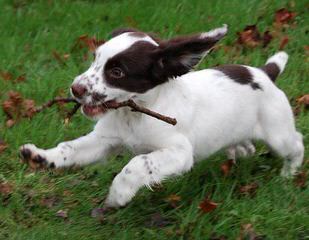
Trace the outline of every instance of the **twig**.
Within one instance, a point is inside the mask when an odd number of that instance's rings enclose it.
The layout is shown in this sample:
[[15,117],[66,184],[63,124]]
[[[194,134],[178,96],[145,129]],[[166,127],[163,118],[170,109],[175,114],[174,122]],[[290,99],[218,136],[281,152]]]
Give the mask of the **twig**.
[[[116,102],[112,101],[106,102],[102,106],[102,107],[110,109],[117,109],[123,107],[130,107],[132,111],[144,113],[145,114],[160,120],[170,124],[172,125],[176,125],[178,121],[174,118],[169,117],[158,113],[138,105],[132,100],[131,99],[126,101],[120,102]],[[68,113],[67,118],[70,119],[77,111],[80,107],[81,105],[73,98],[56,98],[54,99],[49,101],[41,106],[37,107],[35,110],[36,113],[40,112],[45,109],[48,108],[57,103],[68,103],[72,102],[76,103],[76,104],[72,110]]]
[[163,121],[172,125],[176,125],[177,124],[177,120],[174,118],[169,117],[158,113],[143,107],[138,105],[132,100],[131,99],[126,101],[120,102],[106,102],[106,104],[107,108],[112,109],[117,109],[121,107],[129,107],[133,110],[132,111],[140,112]]
[[[52,106],[57,103],[68,103],[73,102],[80,106],[80,104],[73,98],[62,98],[56,97],[56,98],[49,101],[41,106],[37,107],[36,106],[35,112],[37,113],[43,111],[43,110]],[[75,113],[77,111],[76,109]]]

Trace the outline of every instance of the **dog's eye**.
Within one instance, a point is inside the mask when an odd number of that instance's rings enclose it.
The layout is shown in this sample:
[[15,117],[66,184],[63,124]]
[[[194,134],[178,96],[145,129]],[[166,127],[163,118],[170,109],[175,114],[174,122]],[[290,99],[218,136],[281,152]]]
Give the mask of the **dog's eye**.
[[125,75],[123,71],[118,67],[116,67],[112,68],[109,72],[111,76],[111,77],[119,79],[119,78],[123,78]]

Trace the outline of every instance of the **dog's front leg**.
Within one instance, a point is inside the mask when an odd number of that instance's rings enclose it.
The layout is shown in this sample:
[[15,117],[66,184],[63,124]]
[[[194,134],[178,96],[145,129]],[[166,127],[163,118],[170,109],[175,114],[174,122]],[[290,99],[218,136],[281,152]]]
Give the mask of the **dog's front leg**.
[[113,147],[120,143],[120,140],[116,137],[112,137],[105,133],[101,133],[95,129],[94,131],[85,136],[79,138],[74,140],[60,143],[57,147],[45,150],[46,149],[41,149],[32,144],[26,144],[21,147],[20,150],[22,160],[30,165],[35,168],[43,168],[47,167],[56,168],[69,166],[74,165],[85,165],[96,161],[102,159],[104,160],[110,151]]
[[190,170],[193,164],[193,158],[192,147],[188,140],[185,137],[177,135],[170,141],[164,142],[165,147],[163,147],[148,154],[140,155],[133,158],[114,179],[108,196],[106,200],[106,207],[118,207],[126,205],[134,196],[139,189],[143,186],[148,186],[149,188],[152,184],[161,182],[164,179],[173,175],[178,175]]

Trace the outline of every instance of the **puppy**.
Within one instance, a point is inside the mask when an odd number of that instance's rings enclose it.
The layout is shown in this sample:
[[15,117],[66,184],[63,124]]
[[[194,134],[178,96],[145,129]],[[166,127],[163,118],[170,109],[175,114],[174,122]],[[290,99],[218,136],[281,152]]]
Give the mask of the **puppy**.
[[[32,144],[27,144],[21,147],[21,155],[24,161],[43,167],[66,167],[74,164],[83,165],[100,160],[105,161],[114,147],[125,146],[137,154],[113,180],[106,202],[106,206],[117,207],[126,205],[142,186],[150,186],[174,175],[179,175],[190,170],[196,161],[204,159],[221,149],[228,148],[231,155],[235,155],[236,148],[229,148],[240,143],[252,150],[251,140],[262,140],[285,159],[282,171],[282,176],[289,176],[294,174],[303,161],[304,148],[301,134],[296,131],[293,114],[286,95],[274,84],[276,78],[284,69],[289,56],[284,52],[280,52],[269,58],[264,66],[258,68],[241,65],[225,65],[199,71],[191,71],[211,49],[227,33],[227,25],[211,31],[191,36],[175,38],[165,41],[159,40],[145,33],[129,29],[121,29],[113,32],[111,39],[96,49],[95,59],[87,71],[76,77],[71,87],[71,93],[82,105],[83,114],[97,121],[93,131],[87,135],[72,141],[60,143],[57,147],[45,150],[38,148]],[[172,126],[147,115],[131,111],[127,108],[112,110],[104,107],[107,102],[121,101],[132,99],[140,105],[160,113],[177,118],[177,126]]]

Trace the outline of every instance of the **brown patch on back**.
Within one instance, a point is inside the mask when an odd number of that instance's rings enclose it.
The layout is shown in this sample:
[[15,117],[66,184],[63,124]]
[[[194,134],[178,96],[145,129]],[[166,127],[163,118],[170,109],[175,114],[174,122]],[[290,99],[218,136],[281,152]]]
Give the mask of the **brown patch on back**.
[[262,90],[259,84],[253,81],[253,77],[249,70],[245,67],[241,65],[232,64],[228,65],[223,65],[212,68],[221,72],[236,82],[243,85],[247,84],[251,86],[253,90],[257,90],[258,89]]
[[277,77],[280,73],[280,70],[277,64],[275,63],[269,63],[260,68],[266,73],[273,82],[275,82],[275,81]]

